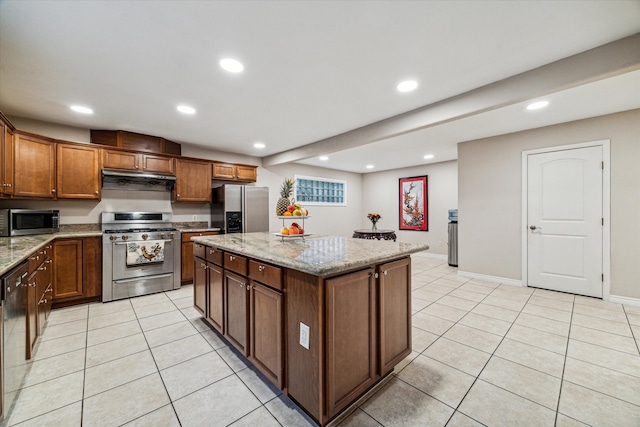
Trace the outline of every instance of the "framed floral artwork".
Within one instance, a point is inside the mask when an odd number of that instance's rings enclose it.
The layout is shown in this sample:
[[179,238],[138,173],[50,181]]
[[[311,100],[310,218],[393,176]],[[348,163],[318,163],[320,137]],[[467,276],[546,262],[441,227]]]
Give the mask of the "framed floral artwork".
[[418,176],[420,177],[399,178],[399,229],[402,230],[428,231],[428,197],[427,187],[428,181],[427,176]]

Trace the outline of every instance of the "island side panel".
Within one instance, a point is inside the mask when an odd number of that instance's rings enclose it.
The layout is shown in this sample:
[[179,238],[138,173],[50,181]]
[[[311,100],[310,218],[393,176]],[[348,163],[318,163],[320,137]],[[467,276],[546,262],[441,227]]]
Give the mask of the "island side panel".
[[[322,425],[324,412],[323,389],[322,379],[324,374],[320,356],[324,353],[322,338],[324,334],[321,315],[324,311],[323,292],[323,282],[319,277],[286,268],[284,276],[286,329],[286,387],[288,395],[294,400],[312,417]],[[309,350],[300,345],[300,326],[301,322],[309,327]]]

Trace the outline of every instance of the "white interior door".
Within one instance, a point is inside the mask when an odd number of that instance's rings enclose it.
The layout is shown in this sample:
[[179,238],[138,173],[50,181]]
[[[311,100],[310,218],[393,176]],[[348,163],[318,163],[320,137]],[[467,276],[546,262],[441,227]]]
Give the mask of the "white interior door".
[[602,298],[603,292],[603,174],[602,165],[603,155],[601,146],[597,146],[527,155],[527,217],[528,221],[527,240],[527,281],[530,286]]

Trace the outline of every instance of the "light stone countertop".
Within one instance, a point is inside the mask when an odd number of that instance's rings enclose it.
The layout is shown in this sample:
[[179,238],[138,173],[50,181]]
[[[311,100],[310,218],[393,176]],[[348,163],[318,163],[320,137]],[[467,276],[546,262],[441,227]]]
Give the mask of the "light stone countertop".
[[49,243],[56,239],[65,238],[100,237],[103,233],[93,230],[80,230],[76,231],[62,231],[57,233],[27,236],[13,237],[4,237],[0,238],[0,276],[3,275],[23,261],[27,260],[29,256]]
[[318,276],[324,276],[347,271],[387,261],[428,249],[428,245],[377,240],[355,239],[350,237],[315,235],[308,236],[303,240],[298,237],[289,237],[284,240],[272,233],[262,232],[261,233],[225,234],[214,236],[193,237],[192,240],[198,243],[219,248],[234,253]]

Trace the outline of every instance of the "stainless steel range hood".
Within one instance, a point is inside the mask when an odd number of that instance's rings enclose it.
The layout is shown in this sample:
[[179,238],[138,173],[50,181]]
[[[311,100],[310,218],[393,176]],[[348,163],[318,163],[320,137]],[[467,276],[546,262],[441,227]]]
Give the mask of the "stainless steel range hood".
[[176,177],[169,175],[149,174],[118,171],[106,170],[102,170],[102,189],[114,189],[136,191],[161,191],[163,192],[172,191],[176,181]]

